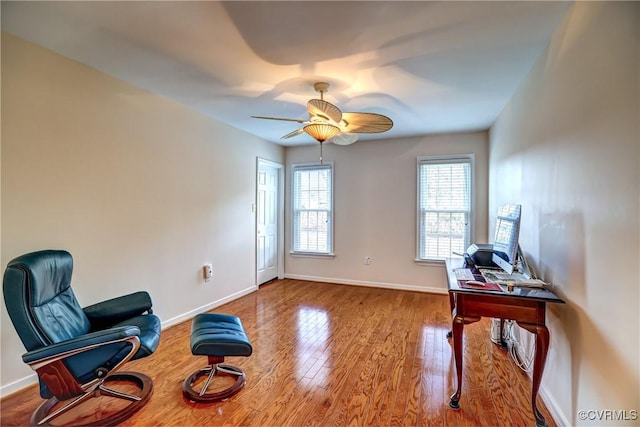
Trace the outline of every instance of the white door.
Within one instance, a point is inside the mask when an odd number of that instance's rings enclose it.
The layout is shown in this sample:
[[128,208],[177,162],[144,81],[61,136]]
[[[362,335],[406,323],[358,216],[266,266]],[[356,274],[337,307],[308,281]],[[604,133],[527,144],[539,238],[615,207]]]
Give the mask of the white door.
[[278,225],[278,211],[279,169],[262,161],[258,161],[257,188],[257,274],[258,284],[262,284],[268,281],[278,277],[279,270],[278,259],[278,238],[279,234]]

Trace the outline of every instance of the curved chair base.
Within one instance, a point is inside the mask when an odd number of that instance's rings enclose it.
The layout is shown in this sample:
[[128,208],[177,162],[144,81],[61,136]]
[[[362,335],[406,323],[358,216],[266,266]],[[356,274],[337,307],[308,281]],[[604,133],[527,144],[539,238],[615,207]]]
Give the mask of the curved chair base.
[[[113,426],[121,423],[133,415],[147,403],[153,392],[153,383],[150,377],[143,374],[135,372],[119,372],[108,376],[94,391],[86,392],[92,396],[83,395],[72,400],[59,411],[61,415],[72,408],[93,397],[104,396],[108,396],[125,400],[129,400],[130,404],[116,412],[112,413],[101,419],[87,419],[84,424],[81,420],[75,420],[66,424],[55,424],[56,427],[69,426],[79,427],[94,426]],[[40,405],[33,414],[30,422],[32,426],[55,426],[49,423],[58,416],[50,417],[51,410],[61,401],[54,397],[49,399]],[[105,384],[111,381],[127,382],[135,384],[139,390],[138,394],[132,395],[109,388]]]
[[[183,392],[183,396],[189,400],[194,402],[209,403],[224,400],[234,395],[242,389],[246,382],[246,376],[243,370],[237,367],[230,365],[217,364],[203,368],[195,372],[184,380],[182,386]],[[219,375],[233,376],[237,377],[236,381],[228,388],[218,392],[206,393],[207,388],[214,376],[221,376]],[[203,376],[208,377],[200,392],[197,392],[192,388],[196,381]]]

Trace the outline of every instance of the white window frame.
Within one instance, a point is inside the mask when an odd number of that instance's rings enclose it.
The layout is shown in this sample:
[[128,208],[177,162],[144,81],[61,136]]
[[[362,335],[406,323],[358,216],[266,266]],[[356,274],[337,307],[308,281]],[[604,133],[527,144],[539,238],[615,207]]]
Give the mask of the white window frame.
[[461,154],[459,155],[427,156],[417,157],[416,177],[416,257],[415,262],[419,264],[439,264],[444,261],[445,257],[421,257],[420,249],[423,233],[421,227],[421,195],[422,191],[421,184],[421,166],[427,164],[435,165],[440,164],[469,163],[469,200],[468,221],[467,228],[468,232],[464,246],[464,251],[468,247],[473,239],[474,234],[475,200],[474,196],[475,176],[475,158],[474,154]]
[[[297,256],[322,257],[334,257],[334,201],[335,172],[333,162],[321,162],[293,164],[291,167],[291,184],[290,188],[291,196],[291,245],[290,254]],[[329,201],[328,218],[329,224],[327,234],[327,251],[308,251],[296,250],[297,230],[297,221],[296,208],[298,196],[295,191],[296,182],[295,175],[297,171],[303,171],[320,170],[323,169],[329,169],[331,173],[330,193]]]

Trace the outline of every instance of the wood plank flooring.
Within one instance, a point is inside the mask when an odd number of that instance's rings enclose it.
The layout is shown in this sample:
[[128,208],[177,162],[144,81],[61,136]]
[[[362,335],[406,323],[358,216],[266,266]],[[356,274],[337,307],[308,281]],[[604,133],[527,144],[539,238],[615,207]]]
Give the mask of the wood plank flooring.
[[[123,424],[127,426],[194,426],[217,425],[278,426],[424,426],[534,426],[535,421],[530,409],[530,381],[498,347],[490,341],[488,319],[465,327],[463,392],[460,411],[449,408],[448,401],[455,388],[452,342],[446,338],[451,322],[447,296],[412,292],[321,283],[284,279],[261,287],[258,291],[220,307],[214,311],[240,316],[255,351],[249,358],[229,357],[225,362],[243,368],[248,376],[245,388],[227,401],[210,404],[192,404],[181,396],[181,383],[186,376],[206,364],[206,357],[190,355],[190,320],[163,331],[160,346],[153,356],[127,364],[126,369],[147,373],[154,381],[154,395],[143,409]],[[0,426],[28,426],[31,413],[41,401],[35,385],[1,400]],[[555,425],[544,403],[538,405],[551,427]]]

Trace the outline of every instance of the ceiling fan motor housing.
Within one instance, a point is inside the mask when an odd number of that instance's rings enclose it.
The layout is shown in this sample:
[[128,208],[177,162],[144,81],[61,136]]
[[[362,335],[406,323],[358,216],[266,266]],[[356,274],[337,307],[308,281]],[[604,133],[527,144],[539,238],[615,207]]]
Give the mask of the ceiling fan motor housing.
[[320,92],[321,94],[327,92],[330,85],[329,83],[325,82],[318,82],[314,83],[314,88],[316,92]]

